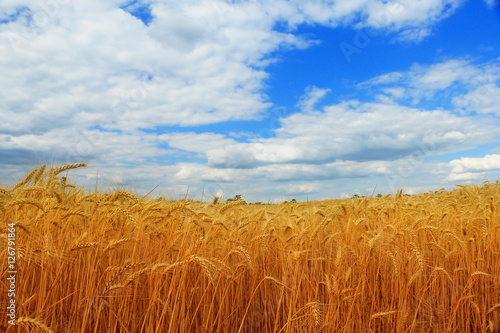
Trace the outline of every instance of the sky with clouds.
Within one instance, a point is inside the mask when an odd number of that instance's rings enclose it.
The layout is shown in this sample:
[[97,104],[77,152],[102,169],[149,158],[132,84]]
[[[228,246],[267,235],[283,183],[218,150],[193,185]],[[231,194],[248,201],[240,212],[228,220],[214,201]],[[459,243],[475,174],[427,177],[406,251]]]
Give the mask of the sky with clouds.
[[396,192],[399,188],[410,194],[500,179],[500,8],[496,0],[239,0],[138,0],[134,1],[0,0],[0,178],[3,184],[12,184],[36,164],[87,162],[90,168],[72,172],[73,180],[94,191],[97,176],[100,188],[127,188],[143,194],[158,185],[155,194],[174,198],[187,197],[208,200],[218,195],[227,198],[239,194],[249,201],[278,202],[294,198],[300,201]]

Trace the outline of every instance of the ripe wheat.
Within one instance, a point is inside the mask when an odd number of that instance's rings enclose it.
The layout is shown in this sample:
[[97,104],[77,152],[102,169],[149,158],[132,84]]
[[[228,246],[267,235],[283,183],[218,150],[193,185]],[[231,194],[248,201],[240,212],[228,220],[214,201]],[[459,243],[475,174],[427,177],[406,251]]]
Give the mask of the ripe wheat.
[[[57,167],[42,166],[32,171],[11,188],[0,188],[0,242],[7,248],[9,223],[16,222],[19,286],[16,295],[23,305],[18,308],[17,324],[33,331],[66,332],[69,326],[83,332],[164,332],[396,332],[497,332],[500,327],[500,183],[486,183],[481,186],[465,185],[451,191],[439,191],[407,196],[400,191],[392,196],[269,205],[250,205],[241,200],[223,204],[216,196],[211,203],[146,199],[125,191],[88,193],[71,183],[71,170],[86,165],[78,163]],[[7,271],[7,252],[2,250],[3,272]],[[15,332],[5,323],[0,323],[0,331]],[[69,175],[57,176],[66,171]]]

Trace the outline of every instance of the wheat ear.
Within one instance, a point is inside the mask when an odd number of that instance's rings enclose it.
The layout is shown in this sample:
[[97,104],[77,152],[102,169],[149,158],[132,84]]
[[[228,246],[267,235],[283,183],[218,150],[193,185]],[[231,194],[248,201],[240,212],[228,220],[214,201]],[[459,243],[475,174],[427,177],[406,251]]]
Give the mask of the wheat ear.
[[14,191],[18,188],[25,185],[26,184],[30,181],[38,170],[39,169],[35,169],[29,173],[23,180],[18,183],[13,187],[12,191]]
[[39,320],[27,317],[21,317],[17,319],[16,323],[23,326],[34,326],[40,328],[43,332],[52,333],[53,333],[53,331]]
[[55,176],[64,171],[81,167],[85,167],[88,165],[85,163],[75,163],[73,164],[69,164],[56,168],[52,170],[52,176]]

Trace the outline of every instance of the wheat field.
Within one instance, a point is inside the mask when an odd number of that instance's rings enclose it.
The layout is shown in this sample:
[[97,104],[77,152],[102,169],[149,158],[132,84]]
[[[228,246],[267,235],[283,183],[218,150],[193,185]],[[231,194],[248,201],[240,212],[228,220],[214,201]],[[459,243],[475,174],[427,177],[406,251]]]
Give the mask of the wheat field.
[[[208,203],[141,198],[123,190],[110,193],[86,193],[71,183],[71,169],[85,167],[84,163],[54,167],[40,166],[13,187],[0,189],[0,210],[2,225],[0,229],[2,285],[6,287],[8,224],[15,221],[17,278],[16,301],[16,326],[9,325],[4,315],[0,323],[0,331],[10,332],[256,332],[500,332],[500,183],[486,183],[481,186],[460,186],[453,190],[406,196],[401,191],[391,196],[266,205],[247,204],[243,201],[224,203]],[[7,292],[2,288],[2,310],[7,306]]]

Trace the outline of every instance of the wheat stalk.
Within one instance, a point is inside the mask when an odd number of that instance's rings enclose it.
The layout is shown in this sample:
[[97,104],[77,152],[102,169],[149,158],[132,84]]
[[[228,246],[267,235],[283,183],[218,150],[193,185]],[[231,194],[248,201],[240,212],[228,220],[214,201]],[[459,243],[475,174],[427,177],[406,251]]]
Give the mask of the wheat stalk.
[[473,273],[472,272],[471,277],[478,276],[482,276],[491,277],[491,274],[489,274],[485,272],[479,271],[477,271]]
[[201,266],[204,273],[209,279],[210,283],[214,281],[213,273],[212,275],[211,270],[218,270],[216,266],[210,261],[204,258],[198,256],[192,255],[188,260],[188,261],[195,262],[200,266]]
[[88,165],[85,163],[76,163],[72,164],[69,164],[55,168],[56,169],[51,168],[51,177],[52,177],[56,176],[62,172],[72,169],[83,167],[85,167]]
[[220,208],[219,213],[221,214],[225,211],[233,207],[244,204],[245,202],[245,200],[236,200],[238,201],[233,201],[225,204]]
[[6,206],[6,207],[19,205],[31,205],[37,207],[38,209],[43,211],[43,207],[42,206],[38,201],[33,199],[21,198],[22,199],[17,199],[8,203]]
[[419,268],[421,270],[423,270],[425,261],[423,256],[422,253],[419,248],[415,243],[411,242],[410,243],[411,248],[412,246],[412,250],[416,257],[418,262]]
[[69,251],[75,251],[91,247],[94,247],[98,245],[98,242],[79,242],[70,247]]
[[45,163],[44,165],[42,165],[36,174],[33,179],[33,183],[35,186],[40,182],[43,177],[46,167]]
[[105,247],[103,252],[105,253],[119,246],[120,245],[132,240],[135,240],[132,238],[120,238],[122,239],[115,240],[111,242]]
[[500,308],[500,303],[498,303],[492,307],[487,311],[487,315],[491,314],[493,312],[499,308]]
[[186,263],[186,261],[180,261],[172,264],[168,263],[158,263],[152,266],[151,269],[153,272],[161,268],[164,268],[164,272],[168,271],[177,267],[179,267]]
[[266,276],[265,275],[264,280],[269,280],[282,287],[287,287],[282,282],[271,276]]
[[435,266],[434,271],[439,272],[440,272],[444,273],[446,277],[447,277],[449,281],[453,283],[454,282],[451,276],[445,268],[440,267],[436,267]]
[[35,169],[28,173],[28,174],[24,179],[16,184],[15,185],[12,190],[13,193],[17,188],[18,188],[23,186],[29,182],[33,177],[38,170],[39,169]]
[[84,195],[77,200],[77,204],[81,204],[82,202],[87,200],[93,197],[94,197],[94,201],[96,197],[97,198],[98,193],[94,192],[92,193],[91,193]]
[[113,284],[127,271],[137,267],[140,266],[144,265],[146,263],[143,261],[139,261],[141,262],[136,262],[127,264],[119,268],[108,280],[105,284],[105,288],[103,292],[102,293],[103,295],[107,293],[110,289]]
[[90,216],[89,214],[84,212],[78,211],[70,211],[66,213],[62,216],[63,221],[65,219],[66,219],[71,216],[80,216],[85,218],[89,218]]
[[47,326],[39,320],[27,317],[21,317],[16,320],[16,324],[23,326],[27,326],[30,327],[32,326],[40,329],[44,332],[49,333],[53,333],[53,331]]
[[400,274],[399,273],[397,262],[395,256],[391,251],[387,251],[388,255],[390,256],[392,265],[393,265],[394,271],[396,276]]
[[127,198],[133,201],[137,201],[138,199],[136,196],[131,194],[131,193],[123,191],[118,191],[114,193],[109,197],[108,201],[112,202],[117,200],[119,198]]
[[237,247],[228,253],[228,257],[232,255],[230,254],[239,254],[242,258],[246,260],[248,264],[248,267],[252,267],[252,259],[248,251],[248,250],[241,246],[239,246]]
[[373,314],[370,318],[370,320],[371,320],[382,317],[398,313],[401,311],[394,310],[393,311],[381,312]]
[[117,213],[121,213],[124,214],[129,221],[135,226],[137,226],[137,223],[135,219],[131,213],[121,208],[115,208],[115,210],[113,210]]
[[319,302],[314,301],[306,304],[305,307],[309,307],[311,310],[312,316],[314,320],[314,322],[316,326],[320,326],[322,321],[322,317],[319,306]]

